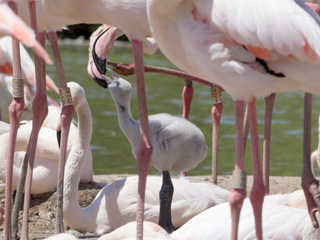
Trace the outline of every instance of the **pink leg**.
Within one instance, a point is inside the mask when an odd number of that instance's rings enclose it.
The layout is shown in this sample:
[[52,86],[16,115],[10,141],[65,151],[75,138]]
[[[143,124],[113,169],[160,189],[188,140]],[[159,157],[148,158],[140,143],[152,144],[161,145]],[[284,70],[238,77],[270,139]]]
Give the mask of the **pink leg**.
[[[74,109],[73,105],[64,105],[63,105],[60,117],[61,121],[61,140],[59,160],[59,169],[57,187],[57,209],[56,213],[57,217],[56,229],[56,233],[64,232],[63,219],[63,192],[64,168],[66,160],[67,145],[69,132],[72,119],[74,113]],[[58,45],[56,32],[49,32],[48,34],[50,41],[54,58],[56,68],[58,76],[60,88],[64,88],[67,87],[66,80],[59,50]]]
[[[11,240],[12,238],[11,222],[12,198],[11,192],[12,190],[12,178],[14,155],[16,142],[17,132],[19,125],[20,119],[23,112],[24,106],[24,98],[22,97],[18,98],[14,97],[9,107],[10,125],[10,138],[8,154],[7,159],[7,172],[6,176],[5,199],[5,206],[6,210],[5,215],[5,239]],[[12,38],[13,63],[13,77],[16,79],[21,79],[22,77],[20,59],[20,53],[19,42],[16,38]],[[16,14],[17,12],[17,4],[10,1],[9,5]]]
[[144,210],[145,192],[146,180],[148,169],[150,165],[152,153],[153,149],[150,136],[149,124],[148,119],[147,106],[145,86],[142,47],[142,42],[134,39],[132,39],[133,52],[136,69],[137,92],[138,94],[139,116],[140,120],[141,139],[137,155],[137,161],[139,174],[138,195],[138,199],[137,206],[138,206],[136,218],[137,224],[137,240],[143,240],[143,230]]
[[213,103],[213,105],[211,111],[212,118],[213,122],[212,141],[212,172],[213,184],[217,184],[217,163],[218,145],[219,127],[222,114],[223,104],[222,102],[220,88],[216,86],[212,86],[214,87],[211,87],[211,92]]
[[274,103],[276,94],[271,94],[271,95],[265,98],[265,106],[266,104],[265,113],[265,127],[264,131],[263,152],[263,176],[266,190],[266,194],[269,194],[269,175],[270,155],[270,146],[271,132],[272,116]]
[[249,112],[248,111],[249,116],[249,120],[251,136],[251,149],[252,155],[253,171],[254,181],[252,189],[250,196],[250,200],[253,208],[255,218],[256,234],[257,240],[262,240],[262,206],[264,198],[265,193],[265,189],[263,181],[260,157],[259,145],[258,130],[256,116],[256,99],[252,99],[248,104]]
[[[183,108],[183,113],[182,115],[184,119],[189,119],[189,115],[191,106],[191,103],[193,95],[193,88],[192,81],[186,80],[185,78],[183,92],[182,91]],[[188,174],[185,172],[181,172],[181,176],[185,176]]]
[[[36,87],[37,91],[32,105],[33,111],[33,115],[32,130],[28,145],[29,155],[27,152],[25,156],[29,156],[29,162],[27,175],[26,180],[25,191],[24,206],[23,217],[22,234],[21,239],[28,239],[28,223],[30,200],[30,196],[32,181],[32,174],[36,148],[37,142],[38,134],[41,128],[43,122],[46,117],[48,112],[47,101],[46,89],[45,76],[45,64],[43,60],[36,56],[35,55],[36,77]],[[45,42],[45,33],[38,33],[37,36],[39,42],[44,46]],[[30,8],[35,15],[35,2],[30,2]]]
[[229,201],[231,211],[232,221],[232,234],[231,240],[237,240],[238,231],[239,219],[242,206],[244,200],[246,196],[246,185],[245,180],[244,168],[244,164],[243,137],[243,133],[244,105],[243,101],[235,101],[236,121],[236,133],[235,156],[235,160],[234,183],[234,187],[230,194]]
[[309,214],[313,225],[316,229],[320,226],[315,216],[316,211],[319,211],[320,207],[320,201],[319,182],[314,176],[311,169],[310,157],[311,155],[311,124],[312,102],[312,95],[307,93],[305,94],[304,117],[304,135],[303,158],[303,163],[302,184],[302,188],[304,191],[308,207]]
[[248,136],[249,132],[249,125],[248,110],[248,104],[245,111],[244,121],[243,128],[243,139],[244,153],[245,153],[247,141]]

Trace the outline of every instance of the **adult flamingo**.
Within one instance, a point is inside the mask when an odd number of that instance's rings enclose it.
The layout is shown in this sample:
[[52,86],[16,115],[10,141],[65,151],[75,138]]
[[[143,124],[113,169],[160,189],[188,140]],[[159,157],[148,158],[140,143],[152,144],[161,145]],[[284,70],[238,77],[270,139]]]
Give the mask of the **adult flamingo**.
[[[80,178],[80,173],[86,161],[83,150],[89,147],[92,130],[92,117],[88,103],[85,98],[84,90],[77,83],[67,83],[70,87],[74,102],[75,109],[78,116],[78,133],[72,144],[66,165],[66,171],[64,185],[64,221],[73,229],[82,232],[94,232],[100,234],[111,231],[130,221],[134,221],[138,196],[136,189],[138,178],[134,177],[120,180],[104,187],[98,194],[94,201],[85,209],[81,208],[78,202],[78,186]],[[173,224],[178,227],[182,225],[186,220],[191,218],[208,207],[226,201],[230,192],[214,185],[203,183],[194,184],[183,180],[174,180],[173,184],[176,188],[176,192],[173,198],[172,208]],[[145,217],[151,221],[158,222],[159,214],[159,192],[162,183],[160,177],[150,177],[148,180],[148,187]]]
[[[243,146],[242,142],[243,108],[243,101],[248,101],[251,137],[254,184],[250,197],[253,206],[256,223],[256,229],[257,239],[262,239],[262,206],[265,190],[262,178],[256,120],[255,99],[259,97],[264,97],[276,92],[301,91],[318,94],[319,90],[318,76],[320,72],[319,64],[320,50],[317,43],[320,36],[319,19],[317,15],[300,0],[267,1],[214,1],[210,0],[192,1],[166,1],[148,0],[148,15],[153,35],[163,53],[178,67],[197,76],[208,80],[219,85],[230,94],[235,102],[236,114],[236,162],[234,174],[235,185],[229,200],[232,214],[232,239],[237,239],[238,225],[241,207],[245,196],[245,180]],[[312,198],[311,192],[305,190],[311,218],[316,228],[317,224],[313,211],[320,204],[317,200]],[[311,185],[313,178],[311,171],[304,171],[303,182],[304,189],[308,189]],[[285,41],[289,35],[292,42]],[[278,21],[271,27],[270,22],[274,22]],[[179,42],[183,44],[171,44]]]
[[[263,206],[263,235],[264,239],[319,239],[320,235],[320,229],[314,229],[308,216],[308,212],[303,191],[299,190],[290,194],[278,195],[270,195],[265,197],[265,202]],[[187,239],[191,240],[212,239],[222,240],[231,238],[230,231],[230,224],[231,218],[228,204],[224,203],[209,209],[196,216],[172,234],[171,235],[172,239],[182,240]],[[252,218],[252,207],[249,200],[247,198],[244,202],[240,217],[239,239],[255,239],[255,224]]]

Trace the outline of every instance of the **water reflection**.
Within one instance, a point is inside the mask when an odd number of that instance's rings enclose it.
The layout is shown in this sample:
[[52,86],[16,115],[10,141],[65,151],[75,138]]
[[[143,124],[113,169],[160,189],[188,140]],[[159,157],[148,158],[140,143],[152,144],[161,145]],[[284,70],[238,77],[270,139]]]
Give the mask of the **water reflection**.
[[[130,145],[120,130],[117,120],[116,109],[107,89],[101,88],[90,79],[86,71],[88,53],[87,46],[67,45],[61,47],[61,53],[66,73],[67,81],[74,81],[79,83],[84,87],[93,115],[93,133],[91,145],[94,157],[94,174],[131,173],[136,173],[135,160],[132,155]],[[303,100],[303,93],[286,93],[277,95],[275,104],[271,148],[271,175],[301,175],[302,165],[302,152]],[[181,116],[182,112],[181,94],[183,86],[183,80],[171,77],[148,73],[146,77],[148,108],[149,114],[166,112],[176,116]],[[234,138],[235,134],[234,123],[234,106],[232,100],[227,94],[223,93],[224,108],[222,117],[219,144],[219,155],[218,170],[219,174],[230,174],[234,164]],[[211,109],[212,105],[209,87],[194,83],[194,96],[191,109],[190,118],[204,133],[207,143],[210,147],[212,126],[211,117]],[[110,55],[110,60],[117,62],[131,63],[133,60],[130,47],[116,47]],[[211,148],[209,149],[207,157],[196,169],[190,171],[189,175],[200,175],[211,174]],[[146,56],[146,64],[168,67],[174,67],[158,52],[152,56]],[[313,150],[317,144],[317,116],[320,103],[318,97],[314,97],[313,135]],[[263,139],[264,107],[264,101],[260,99],[257,104],[260,139]],[[133,117],[137,119],[138,115],[134,76],[125,78],[133,84],[131,107]],[[246,168],[249,174],[251,173],[250,144],[247,144],[246,155]],[[55,71],[53,66],[48,66],[48,73],[56,79]],[[156,169],[151,168],[150,173],[158,174]],[[58,98],[50,94],[54,99]]]

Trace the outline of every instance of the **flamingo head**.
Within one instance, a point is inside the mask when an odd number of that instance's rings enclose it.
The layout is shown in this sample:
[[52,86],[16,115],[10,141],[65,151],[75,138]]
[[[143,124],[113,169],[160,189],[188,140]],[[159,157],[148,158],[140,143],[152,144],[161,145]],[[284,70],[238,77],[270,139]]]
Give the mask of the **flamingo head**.
[[92,34],[90,38],[89,49],[89,57],[87,69],[89,76],[99,85],[107,89],[108,85],[106,81],[102,76],[106,74],[107,58],[112,48],[117,37],[123,34],[122,31],[114,27],[106,25],[102,25]]

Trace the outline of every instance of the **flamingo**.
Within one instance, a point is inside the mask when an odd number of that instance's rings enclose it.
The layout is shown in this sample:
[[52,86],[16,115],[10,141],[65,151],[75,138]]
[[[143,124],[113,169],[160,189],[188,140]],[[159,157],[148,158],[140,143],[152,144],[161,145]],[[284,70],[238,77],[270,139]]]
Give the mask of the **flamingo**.
[[[204,136],[200,129],[190,122],[182,118],[175,117],[168,114],[163,113],[149,116],[151,141],[154,149],[151,160],[151,165],[155,166],[162,173],[163,179],[163,184],[160,193],[160,201],[161,205],[160,210],[159,224],[171,234],[173,227],[171,222],[170,209],[171,201],[174,189],[173,188],[169,171],[181,172],[182,171],[187,171],[196,167],[205,157],[207,153],[207,146],[205,142]],[[114,75],[113,81],[109,80],[109,88],[111,96],[115,103],[117,109],[119,125],[122,131],[130,142],[132,149],[132,154],[136,157],[139,146],[140,138],[140,122],[133,119],[130,112],[131,84],[127,81]]]
[[[257,239],[262,239],[262,206],[265,189],[262,178],[256,121],[255,98],[264,97],[274,93],[293,91],[301,91],[318,94],[319,56],[320,52],[317,43],[320,36],[319,17],[300,0],[267,1],[237,1],[227,2],[218,0],[184,1],[165,1],[147,0],[147,6],[148,16],[153,36],[164,55],[178,67],[190,73],[219,85],[230,94],[235,102],[236,114],[236,162],[234,175],[236,183],[229,200],[232,214],[232,239],[237,239],[238,223],[242,203],[245,197],[245,178],[242,141],[243,101],[248,101],[251,137],[254,184],[250,197],[255,214]],[[303,187],[306,193],[311,218],[315,227],[319,226],[313,213],[316,206],[320,206],[312,196],[308,189],[312,183],[313,176],[307,167],[303,177]],[[286,41],[290,35],[291,42]],[[178,42],[182,44],[171,44]]]
[[[263,211],[264,217],[267,221],[264,222],[264,237],[267,239],[318,239],[320,232],[319,230],[314,231],[310,220],[308,219],[307,206],[302,189],[289,194],[279,194],[267,196],[265,200]],[[144,235],[145,239],[169,239],[174,240],[219,239],[230,239],[230,230],[225,227],[231,221],[228,203],[224,203],[208,209],[195,216],[169,236],[160,226],[150,222],[145,222],[146,229],[148,229]],[[254,228],[254,222],[250,216],[252,215],[252,208],[248,199],[246,199],[241,214],[241,223],[240,233],[241,239],[251,240],[255,239]],[[99,240],[135,239],[135,232],[133,228],[137,222],[131,222],[123,226],[108,234],[101,236]],[[281,223],[283,222],[285,226]]]
[[[37,147],[35,158],[35,163],[33,171],[32,181],[31,194],[39,194],[52,191],[56,188],[58,171],[59,151],[55,128],[60,120],[60,115],[61,109],[53,106],[49,106],[48,114],[39,132]],[[16,149],[14,161],[12,181],[13,181],[13,188],[16,189],[18,184],[18,180],[20,176],[22,161],[24,158],[28,142],[32,129],[32,125],[31,121],[19,126],[17,136]],[[6,126],[4,122],[0,122],[1,130],[0,132],[8,132],[0,135],[0,140],[1,146],[0,150],[1,154],[0,161],[0,180],[5,183],[6,175],[6,158],[8,149],[9,131],[9,126]],[[92,155],[90,147],[85,149],[85,157],[86,161],[82,171],[80,182],[83,183],[88,183],[93,182],[92,161]],[[72,123],[70,130],[70,134],[67,149],[67,155],[69,154],[73,139],[77,131],[76,126]]]
[[[299,190],[290,194],[265,196],[265,202],[263,206],[263,235],[264,239],[319,239],[320,235],[320,229],[314,229],[309,218],[305,199],[303,191]],[[207,210],[194,217],[171,235],[171,238],[178,240],[216,239],[219,240],[231,238],[230,232],[230,224],[231,218],[228,203],[223,203]],[[252,240],[256,238],[255,233],[255,224],[252,218],[252,207],[248,198],[244,202],[240,217],[239,239],[243,239]],[[304,204],[300,205],[302,201]]]
[[[92,131],[92,119],[88,103],[85,98],[84,89],[75,83],[67,83],[70,87],[73,98],[74,104],[78,117],[78,128],[76,137],[73,141],[66,165],[66,172],[64,182],[64,222],[72,228],[80,232],[94,232],[98,234],[102,234],[113,230],[130,221],[135,220],[135,215],[137,203],[139,196],[136,190],[138,183],[138,177],[132,177],[123,179],[106,186],[100,191],[95,199],[88,207],[84,209],[79,205],[78,200],[77,187],[79,183],[81,170],[85,161],[83,149],[90,145],[90,138]],[[210,206],[216,205],[226,201],[229,195],[229,191],[223,189],[208,183],[192,183],[182,180],[173,180],[173,184],[177,190],[176,191],[172,203],[172,221],[175,226],[180,226],[189,219]],[[148,191],[146,191],[147,196],[145,218],[155,222],[159,220],[159,199],[158,195],[162,184],[160,177],[148,177],[147,186]]]

